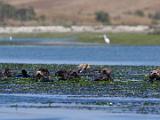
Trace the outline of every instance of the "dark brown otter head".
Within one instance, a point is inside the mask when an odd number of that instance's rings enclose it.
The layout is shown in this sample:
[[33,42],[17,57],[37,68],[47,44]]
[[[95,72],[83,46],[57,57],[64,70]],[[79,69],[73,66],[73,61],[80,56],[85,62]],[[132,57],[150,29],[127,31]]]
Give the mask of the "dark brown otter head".
[[151,81],[156,80],[160,80],[160,70],[158,69],[156,70],[152,70],[149,74],[149,80]]

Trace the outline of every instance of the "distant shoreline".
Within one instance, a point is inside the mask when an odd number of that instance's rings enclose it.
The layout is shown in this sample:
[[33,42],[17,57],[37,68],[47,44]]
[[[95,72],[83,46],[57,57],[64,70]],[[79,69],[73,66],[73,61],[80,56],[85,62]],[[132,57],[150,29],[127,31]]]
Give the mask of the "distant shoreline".
[[14,27],[10,26],[4,27],[0,27],[0,34],[7,34],[12,33],[10,34],[23,33],[48,33],[46,32],[51,33],[56,33],[60,32],[58,33],[69,32],[98,32],[102,33],[109,32],[117,33],[121,32],[136,33],[145,33],[152,32],[154,29],[149,26],[145,26],[141,25],[136,26],[118,25],[120,26],[73,26],[69,27],[61,26],[24,26]]
[[[100,44],[105,44],[103,36],[105,34],[107,34],[107,36],[110,40],[111,45],[160,45],[160,26],[125,26],[121,25],[123,26],[73,26],[69,27],[59,26],[31,26],[25,27],[27,26],[15,27],[0,27],[0,45],[52,45],[67,45],[71,44],[82,45],[89,43]],[[37,40],[31,43],[28,40],[24,41],[22,39],[25,38],[36,38]],[[15,40],[17,39],[21,40],[21,41],[19,43]],[[53,40],[57,38],[56,42]],[[41,41],[43,38],[43,44]],[[46,41],[45,40],[45,39],[50,39]]]

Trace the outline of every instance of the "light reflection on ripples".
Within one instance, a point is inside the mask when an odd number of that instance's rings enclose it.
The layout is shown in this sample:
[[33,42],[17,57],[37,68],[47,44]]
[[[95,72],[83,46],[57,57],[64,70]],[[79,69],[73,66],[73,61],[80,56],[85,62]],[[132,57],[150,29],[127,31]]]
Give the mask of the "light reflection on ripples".
[[159,114],[160,112],[160,99],[156,98],[141,98],[113,97],[108,97],[88,96],[84,96],[64,95],[40,95],[20,94],[9,94],[11,95],[4,94],[0,94],[0,99],[1,99],[0,103],[0,107],[22,108],[52,108],[75,109],[97,110],[102,110],[110,113],[132,113],[132,112],[136,113],[151,114],[149,113],[155,114]]

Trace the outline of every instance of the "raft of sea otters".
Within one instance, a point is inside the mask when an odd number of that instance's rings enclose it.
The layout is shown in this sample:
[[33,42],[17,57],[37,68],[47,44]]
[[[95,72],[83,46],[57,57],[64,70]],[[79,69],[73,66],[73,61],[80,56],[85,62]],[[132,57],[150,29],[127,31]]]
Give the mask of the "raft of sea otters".
[[[0,79],[3,78],[5,78],[3,79],[13,77],[18,78],[32,78],[36,80],[47,81],[47,82],[52,81],[51,76],[51,75],[55,77],[59,80],[67,80],[79,78],[85,77],[86,78],[90,78],[94,81],[113,81],[112,74],[112,70],[108,68],[104,68],[97,70],[92,70],[90,65],[88,64],[80,64],[79,66],[72,70],[64,70],[64,69],[56,71],[57,72],[51,73],[48,69],[44,68],[41,68],[34,72],[35,73],[30,74],[24,69],[21,70],[21,73],[18,74],[12,70],[8,68],[4,69],[5,70],[0,70]],[[158,69],[154,70],[152,70],[148,75],[149,81],[152,82],[156,80],[160,80],[160,70]]]

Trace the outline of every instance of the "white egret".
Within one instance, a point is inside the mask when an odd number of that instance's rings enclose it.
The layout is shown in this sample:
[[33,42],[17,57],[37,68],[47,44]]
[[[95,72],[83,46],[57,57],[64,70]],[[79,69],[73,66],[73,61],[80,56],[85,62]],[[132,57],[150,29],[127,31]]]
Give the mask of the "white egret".
[[105,33],[104,36],[103,35],[105,43],[110,44],[110,40],[107,36]]

